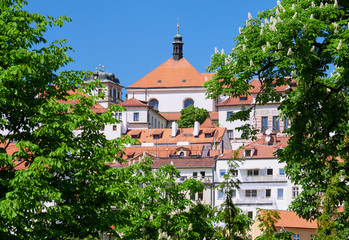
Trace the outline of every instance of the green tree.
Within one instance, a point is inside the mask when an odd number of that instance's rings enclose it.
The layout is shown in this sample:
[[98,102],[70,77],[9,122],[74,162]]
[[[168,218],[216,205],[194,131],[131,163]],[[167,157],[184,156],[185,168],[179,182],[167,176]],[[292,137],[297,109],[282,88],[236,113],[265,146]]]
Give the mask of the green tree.
[[[332,210],[341,205],[347,206],[349,192],[348,183],[349,162],[348,152],[349,108],[348,83],[349,75],[349,40],[348,18],[349,14],[349,2],[344,0],[296,0],[284,0],[272,9],[260,12],[255,19],[250,15],[240,33],[235,39],[236,45],[230,54],[215,52],[208,70],[217,72],[212,80],[205,83],[209,97],[217,98],[220,94],[225,94],[235,97],[248,94],[252,86],[248,84],[254,77],[258,78],[261,85],[260,91],[256,98],[256,104],[265,104],[270,101],[279,101],[284,98],[280,106],[281,116],[290,120],[292,126],[286,131],[290,136],[288,146],[278,152],[279,159],[287,164],[285,169],[287,174],[294,183],[302,185],[303,191],[293,202],[291,208],[304,218],[311,219],[316,218],[322,214],[319,198],[325,193],[330,185],[332,176],[339,175],[338,181],[334,183],[338,191]],[[342,223],[342,229],[349,229],[346,213],[338,213],[335,218]],[[287,85],[292,81],[296,82],[297,88],[288,88],[283,96],[278,87]]]
[[[141,179],[136,171],[149,172],[150,165],[134,165],[122,169],[112,168],[106,163],[121,161],[122,147],[128,143],[135,144],[134,140],[126,137],[112,140],[107,140],[100,130],[105,124],[116,124],[113,112],[122,111],[120,107],[115,106],[101,115],[95,114],[92,110],[96,102],[96,97],[88,96],[99,82],[82,85],[86,72],[58,71],[73,60],[67,55],[71,48],[65,45],[65,40],[48,43],[43,36],[48,28],[54,26],[62,26],[64,21],[71,21],[66,17],[54,18],[24,11],[25,0],[5,0],[0,2],[0,134],[0,239],[88,239],[99,238],[101,233],[110,232],[112,225],[121,233],[127,234],[130,226],[135,235],[144,231],[142,223],[137,223],[137,214],[143,214],[139,202],[153,199],[157,201],[160,214],[154,218],[156,223],[149,232],[164,225],[173,211],[191,207],[189,211],[180,213],[177,223],[174,219],[168,232],[175,231],[181,226],[188,239],[203,235],[211,230],[209,220],[204,219],[202,214],[210,215],[210,209],[201,204],[194,205],[190,202],[182,200],[183,195],[181,191],[196,191],[202,188],[202,184],[193,180],[187,181],[180,186],[173,185],[173,176],[179,175],[172,166],[165,167],[156,173],[159,177],[151,183],[170,194],[166,202],[160,193],[155,196],[149,185],[142,188],[133,188]],[[14,153],[8,152],[14,143],[18,148]],[[180,206],[169,206],[170,201],[179,202]],[[124,224],[131,222],[134,226]],[[201,227],[206,230],[198,232]],[[25,170],[17,169],[25,166]]]
[[178,126],[181,128],[189,128],[194,127],[194,122],[197,121],[201,124],[209,117],[209,114],[207,110],[202,108],[196,107],[195,107],[191,105],[191,106],[182,109],[181,112],[180,120],[178,120]]
[[178,184],[175,179],[181,177],[179,172],[172,164],[165,165],[155,171],[151,167],[152,159],[146,158],[139,163],[134,164],[126,168],[120,170],[125,183],[122,186],[124,194],[124,201],[119,203],[117,207],[118,214],[128,216],[123,222],[117,221],[115,227],[113,234],[118,237],[125,239],[195,239],[211,238],[214,232],[214,228],[212,222],[212,210],[210,206],[199,202],[195,203],[188,198],[189,194],[194,194],[204,190],[204,185],[200,182],[192,178],[186,179],[183,183]]
[[224,193],[224,203],[216,209],[215,208],[216,214],[215,220],[217,225],[215,237],[219,239],[225,239],[240,240],[251,239],[249,232],[253,220],[246,216],[240,208],[236,207],[233,201],[234,191],[239,188],[240,181],[236,178],[236,170],[238,166],[238,161],[236,158],[238,151],[236,151],[234,159],[230,159],[228,170],[224,176],[224,180],[217,188]]

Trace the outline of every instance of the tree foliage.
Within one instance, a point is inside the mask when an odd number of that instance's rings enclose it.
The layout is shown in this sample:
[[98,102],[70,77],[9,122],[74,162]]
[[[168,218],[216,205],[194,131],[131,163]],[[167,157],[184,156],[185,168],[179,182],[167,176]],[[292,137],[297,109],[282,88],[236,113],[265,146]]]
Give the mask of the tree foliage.
[[[104,125],[117,123],[112,113],[123,110],[114,105],[102,115],[95,114],[92,110],[96,103],[96,97],[88,96],[97,86],[99,82],[82,85],[86,72],[58,71],[73,60],[67,55],[71,48],[65,45],[65,40],[48,43],[43,36],[48,28],[54,26],[62,26],[64,21],[71,21],[66,17],[54,18],[24,11],[23,6],[28,3],[23,0],[6,0],[0,2],[0,135],[0,239],[65,239],[98,238],[103,231],[118,236],[117,231],[132,239],[140,238],[141,233],[153,234],[161,228],[171,234],[182,234],[180,229],[183,228],[183,239],[192,239],[204,236],[212,231],[209,222],[210,210],[207,206],[200,204],[195,205],[184,198],[184,191],[195,192],[203,188],[202,184],[193,180],[188,180],[180,186],[174,184],[174,177],[179,173],[171,166],[165,166],[156,173],[157,178],[150,174],[150,162],[143,163],[120,169],[110,167],[107,163],[119,161],[123,145],[128,143],[135,144],[135,140],[126,137],[112,140],[107,140],[100,130]],[[144,225],[144,219],[149,218],[152,213],[154,220],[152,224]],[[17,148],[14,153],[10,152],[13,143]],[[111,232],[111,225],[115,230]]]
[[[287,117],[291,123],[291,127],[286,132],[291,136],[287,147],[277,152],[279,159],[287,164],[285,169],[287,174],[295,184],[302,185],[303,191],[293,202],[291,208],[306,219],[314,219],[322,214],[319,197],[326,193],[334,175],[338,175],[338,180],[333,183],[336,189],[341,189],[336,194],[333,208],[343,205],[347,206],[349,191],[348,185],[349,159],[348,155],[349,105],[349,60],[349,31],[348,27],[349,7],[349,2],[345,0],[285,0],[280,2],[272,9],[260,12],[255,19],[250,15],[240,33],[235,39],[236,44],[230,54],[215,52],[208,70],[217,72],[213,79],[205,83],[209,96],[214,98],[224,94],[236,97],[247,94],[252,87],[249,83],[254,77],[258,78],[261,85],[260,91],[256,98],[257,104],[265,104],[271,101],[283,100],[279,108],[283,117]],[[286,86],[292,81],[296,82],[297,88],[289,88],[284,95],[276,90],[280,86]],[[346,213],[337,213],[335,218],[349,229]]]
[[240,208],[236,207],[233,201],[233,191],[239,188],[240,181],[236,178],[235,172],[238,166],[236,156],[238,152],[236,150],[234,159],[230,160],[228,170],[224,176],[224,180],[217,188],[224,193],[224,202],[216,210],[216,215],[215,220],[217,224],[215,238],[224,240],[222,239],[244,240],[251,239],[250,233],[250,228],[252,223],[252,219],[251,219],[244,214]]
[[192,105],[188,106],[190,107],[184,108],[181,111],[180,121],[179,119],[178,122],[178,126],[181,128],[189,128],[194,127],[194,122],[197,121],[201,124],[209,117],[209,114],[207,110],[202,108],[196,107],[195,107]]

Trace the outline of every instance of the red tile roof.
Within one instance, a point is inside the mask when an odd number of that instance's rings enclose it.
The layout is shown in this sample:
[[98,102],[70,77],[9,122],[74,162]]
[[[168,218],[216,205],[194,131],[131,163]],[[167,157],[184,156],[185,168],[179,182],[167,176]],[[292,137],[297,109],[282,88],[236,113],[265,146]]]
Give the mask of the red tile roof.
[[240,100],[240,98],[229,97],[229,98],[222,102],[216,105],[219,106],[234,106],[238,105],[239,106],[244,105],[248,105],[252,104],[253,100],[253,96],[251,95],[247,95],[247,100]]
[[[277,149],[283,148],[287,146],[287,142],[289,138],[290,137],[277,137],[274,135],[270,135],[271,139],[272,140],[274,144],[270,145],[269,146],[265,140],[265,136],[262,137],[253,142],[246,144],[244,148],[239,150],[237,157],[238,158],[243,158],[244,154],[244,149],[252,149],[256,150],[251,158],[253,159],[266,158],[275,158],[275,153]],[[228,152],[219,157],[219,159],[230,159],[234,157],[234,152]]]
[[200,126],[200,128],[217,128],[217,127],[212,121],[210,118],[207,118]]
[[205,81],[205,76],[208,78],[212,77],[212,74],[201,74],[184,58],[175,61],[172,57],[148,74],[133,84],[126,89],[139,88],[153,88],[176,87],[174,88],[183,87],[202,87]]
[[[179,112],[160,112],[160,113],[163,117],[169,121],[176,121],[180,119],[181,113]],[[219,113],[217,112],[209,112],[210,118],[213,121],[218,121],[219,119]]]
[[[220,142],[227,128],[217,128],[212,137],[207,137],[203,134],[204,128],[200,128],[200,132],[198,137],[193,136],[193,132],[194,128],[188,128],[180,129],[175,137],[172,137],[172,129],[170,128],[160,129],[164,131],[163,132],[162,137],[158,139],[154,139],[153,136],[152,131],[159,131],[159,129],[138,129],[142,131],[140,135],[139,141],[142,143],[146,143],[167,144],[176,144],[179,142],[189,142],[192,144],[198,144],[209,143]],[[133,132],[135,130],[130,130],[126,135],[130,136],[135,135]]]
[[[211,157],[194,158],[188,157],[183,157],[179,158],[162,158],[153,160],[153,162],[152,167],[157,168],[159,168],[164,165],[168,164],[172,164],[177,168],[190,168],[194,167],[201,168],[205,167],[209,168],[213,168],[215,164],[215,159]],[[117,168],[124,167],[126,167],[133,163],[132,159],[131,161],[126,162],[109,164],[109,166]]]
[[131,99],[126,100],[118,105],[121,105],[119,106],[128,107],[152,107],[146,103],[135,98],[131,98]]
[[[282,228],[293,228],[312,229],[316,229],[317,227],[317,222],[315,221],[308,221],[304,219],[297,216],[295,212],[291,211],[281,210],[277,210],[277,211],[279,214],[280,218],[276,224],[275,222],[275,227]],[[261,210],[262,212],[263,215],[263,210]]]

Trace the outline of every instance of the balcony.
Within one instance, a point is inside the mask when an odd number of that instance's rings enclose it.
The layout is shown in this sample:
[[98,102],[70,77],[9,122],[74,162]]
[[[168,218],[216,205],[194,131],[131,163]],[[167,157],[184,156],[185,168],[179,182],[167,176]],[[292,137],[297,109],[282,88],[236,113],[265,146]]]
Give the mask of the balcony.
[[235,204],[238,205],[252,205],[250,204],[257,205],[272,205],[274,201],[272,198],[260,197],[247,197],[243,198],[239,198],[234,201]]
[[182,176],[178,178],[176,178],[176,182],[181,183],[187,179],[188,178],[192,178],[202,182],[203,183],[212,183],[212,176],[207,176],[203,177],[199,176],[195,177],[191,176]]
[[273,182],[287,182],[287,178],[286,175],[277,175],[279,176],[273,175],[267,175],[265,176],[243,176],[242,178],[242,182],[249,183],[256,183]]

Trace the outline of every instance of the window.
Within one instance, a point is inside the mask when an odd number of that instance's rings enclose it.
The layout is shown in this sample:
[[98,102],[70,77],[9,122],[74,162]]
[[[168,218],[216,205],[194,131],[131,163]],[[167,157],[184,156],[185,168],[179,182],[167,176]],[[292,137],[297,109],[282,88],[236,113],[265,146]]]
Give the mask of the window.
[[156,81],[159,83],[161,83],[161,80]]
[[236,196],[236,190],[233,190],[232,193],[232,197],[235,198]]
[[191,99],[186,99],[184,102],[184,108],[186,108],[192,105],[194,105],[194,101]]
[[245,196],[248,197],[257,197],[257,190],[246,190],[245,192]]
[[205,177],[205,171],[201,171],[200,173],[201,177]]
[[117,131],[117,125],[113,125],[113,131]]
[[160,135],[153,135],[153,139],[160,139]]
[[98,94],[101,94],[103,91],[103,89],[98,89]]
[[180,155],[182,158],[184,156],[184,152],[180,152],[179,156]]
[[132,120],[136,121],[139,121],[139,114],[140,113],[136,112],[134,114],[134,119]]
[[285,170],[282,168],[280,168],[279,171],[279,175],[285,175]]
[[261,130],[264,131],[266,131],[268,128],[268,117],[262,117],[262,126]]
[[258,169],[254,169],[252,170],[248,170],[247,174],[248,173],[247,175],[250,176],[258,176],[259,174],[259,170]]
[[271,196],[271,189],[266,189],[266,198],[270,198]]
[[193,178],[197,178],[197,172],[193,172]]
[[236,176],[234,177],[238,176],[238,170],[232,170],[232,176]]
[[267,175],[273,175],[273,169],[267,169]]
[[273,130],[278,131],[280,129],[279,126],[279,117],[278,116],[274,116],[273,119]]
[[234,133],[233,130],[227,130],[227,134],[229,139],[232,139],[234,137]]
[[294,234],[293,236],[293,240],[300,240],[300,234]]
[[299,194],[299,188],[297,187],[293,187],[292,190],[292,197],[294,198],[298,196]]
[[112,95],[112,89],[110,89],[109,92],[109,97],[113,96]]
[[190,200],[195,200],[195,194],[191,194],[190,196]]
[[220,172],[220,177],[224,177],[224,176],[226,172],[226,170],[225,169],[221,169]]
[[157,99],[153,99],[151,100],[150,100],[148,104],[149,104],[151,107],[152,105],[154,110],[158,110],[158,105],[159,103]]
[[231,119],[230,118],[233,114],[233,112],[227,112],[227,120]]
[[253,212],[252,211],[248,211],[247,216],[248,217],[252,219],[253,219]]
[[223,199],[223,191],[222,190],[218,190],[218,199]]
[[251,157],[251,149],[245,149],[245,157]]
[[241,101],[246,101],[247,100],[247,96],[240,96],[239,99]]
[[198,192],[198,200],[203,200],[203,192]]
[[120,121],[122,121],[122,113],[115,113],[115,118]]
[[104,131],[105,130],[105,126],[103,126],[105,125],[101,126],[100,131]]
[[287,118],[285,118],[284,121],[284,128],[285,130],[288,129],[289,125],[288,127],[289,123],[289,122]]
[[283,197],[284,189],[277,189],[278,195],[277,194],[278,199],[283,199]]
[[211,133],[205,133],[205,138],[209,138],[213,136],[212,135]]

